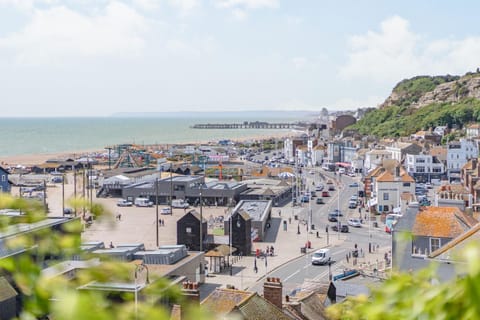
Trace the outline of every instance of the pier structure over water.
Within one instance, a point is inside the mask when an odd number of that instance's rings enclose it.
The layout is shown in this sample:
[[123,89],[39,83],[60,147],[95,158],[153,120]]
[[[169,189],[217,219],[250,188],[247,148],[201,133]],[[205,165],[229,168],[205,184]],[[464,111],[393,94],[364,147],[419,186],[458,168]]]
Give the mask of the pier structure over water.
[[252,122],[245,121],[242,123],[219,123],[197,124],[193,125],[192,128],[197,129],[285,129],[296,128],[302,125],[298,123],[273,123],[256,121]]

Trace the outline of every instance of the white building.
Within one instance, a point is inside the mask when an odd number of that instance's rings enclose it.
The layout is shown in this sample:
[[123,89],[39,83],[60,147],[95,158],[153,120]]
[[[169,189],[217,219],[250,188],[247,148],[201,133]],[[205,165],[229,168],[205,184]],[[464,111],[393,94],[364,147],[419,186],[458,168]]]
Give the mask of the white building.
[[293,142],[292,140],[287,138],[287,139],[284,140],[284,144],[283,151],[285,159],[286,159],[289,161],[293,161],[294,159],[294,151]]
[[320,146],[318,145],[314,147],[312,153],[312,164],[315,166],[320,166],[322,163],[325,157],[325,152],[326,148],[324,146]]
[[395,142],[390,146],[388,146],[384,149],[392,153],[392,159],[397,160],[400,164],[406,156],[406,154],[418,154],[422,151],[422,147],[416,144],[412,143],[399,142]]
[[462,167],[466,164],[469,159],[478,157],[478,148],[476,142],[472,140],[468,139],[462,139],[459,141],[450,142],[447,147],[447,171],[448,177],[450,181],[460,179],[460,172]]
[[366,173],[376,168],[381,166],[384,160],[388,160],[392,159],[392,154],[390,151],[379,149],[375,149],[365,153],[364,170],[365,174]]
[[404,170],[398,166],[395,169],[393,174],[386,170],[374,180],[374,184],[373,188],[375,197],[371,203],[375,203],[377,212],[382,213],[394,212],[394,208],[401,208],[401,194],[407,193],[411,195],[415,194],[415,180]]
[[418,154],[420,155],[407,154],[404,164],[405,168],[409,175],[413,177],[418,182],[431,182],[432,179],[440,181],[445,172],[444,164],[436,157],[428,154]]

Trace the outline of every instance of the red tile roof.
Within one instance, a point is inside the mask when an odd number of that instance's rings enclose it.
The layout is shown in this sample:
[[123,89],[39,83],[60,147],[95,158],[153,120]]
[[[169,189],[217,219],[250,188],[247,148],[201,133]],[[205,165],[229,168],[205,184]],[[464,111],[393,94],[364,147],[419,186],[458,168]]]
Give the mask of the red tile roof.
[[455,238],[475,225],[477,222],[474,218],[463,213],[459,208],[453,207],[426,207],[417,214],[412,233],[416,236],[422,236],[446,238]]

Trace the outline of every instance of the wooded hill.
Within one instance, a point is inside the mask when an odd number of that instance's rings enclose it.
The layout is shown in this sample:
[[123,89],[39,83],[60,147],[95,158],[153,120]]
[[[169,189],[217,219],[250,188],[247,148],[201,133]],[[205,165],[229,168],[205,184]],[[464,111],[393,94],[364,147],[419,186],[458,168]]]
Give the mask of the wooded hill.
[[365,116],[349,129],[354,129],[365,135],[374,135],[378,137],[394,137],[407,136],[420,130],[427,130],[436,126],[445,125],[452,127],[457,126],[461,128],[469,123],[480,121],[480,73],[477,69],[477,73],[468,73],[462,77],[456,76],[420,76],[402,81],[394,87],[392,93],[378,109],[373,109],[365,114]]

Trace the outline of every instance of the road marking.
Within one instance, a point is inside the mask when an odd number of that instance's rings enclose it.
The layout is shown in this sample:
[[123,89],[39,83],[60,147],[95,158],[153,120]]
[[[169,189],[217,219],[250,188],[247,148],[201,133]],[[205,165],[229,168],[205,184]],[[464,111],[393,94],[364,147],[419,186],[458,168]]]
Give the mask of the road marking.
[[292,277],[300,272],[300,270],[298,270],[292,274],[284,279],[283,281],[286,282],[288,281],[288,279],[292,278]]

